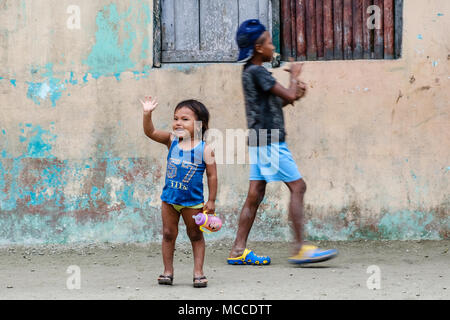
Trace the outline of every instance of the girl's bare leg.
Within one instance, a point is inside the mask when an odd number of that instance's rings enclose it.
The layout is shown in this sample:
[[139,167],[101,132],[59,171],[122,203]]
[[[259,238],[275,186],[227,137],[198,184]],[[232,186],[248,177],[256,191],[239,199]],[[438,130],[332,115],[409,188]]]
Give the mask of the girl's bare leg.
[[164,267],[164,271],[163,275],[168,275],[173,276],[174,272],[173,263],[173,259],[176,239],[178,234],[178,226],[180,215],[171,205],[166,203],[167,202],[162,202],[162,213],[163,233],[162,248],[162,252]]
[[[197,214],[203,210],[201,209],[197,209],[184,208],[182,211],[182,216],[186,226],[187,233],[191,242],[193,251],[194,261],[194,269],[193,274],[195,278],[204,276],[203,268],[205,253],[205,241],[203,236],[203,232],[199,228],[192,216]],[[207,280],[205,279],[200,282],[206,282]]]

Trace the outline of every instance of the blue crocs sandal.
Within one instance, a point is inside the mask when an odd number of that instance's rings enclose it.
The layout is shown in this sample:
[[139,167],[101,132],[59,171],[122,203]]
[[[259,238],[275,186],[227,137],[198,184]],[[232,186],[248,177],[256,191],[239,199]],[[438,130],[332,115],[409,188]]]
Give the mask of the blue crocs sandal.
[[266,265],[270,264],[271,260],[269,256],[258,256],[252,251],[248,249],[245,249],[243,254],[239,257],[235,258],[228,258],[227,260],[228,264],[233,265]]
[[311,245],[303,245],[298,254],[294,256],[289,258],[289,262],[294,264],[298,264],[313,263],[322,262],[336,257],[338,253],[337,249],[332,249],[326,250],[320,249],[315,246]]

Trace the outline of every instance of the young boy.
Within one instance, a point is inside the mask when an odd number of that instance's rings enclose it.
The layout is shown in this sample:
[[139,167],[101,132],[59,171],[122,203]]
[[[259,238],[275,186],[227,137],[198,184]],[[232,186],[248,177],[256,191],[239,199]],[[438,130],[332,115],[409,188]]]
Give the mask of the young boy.
[[286,134],[282,107],[293,103],[303,97],[306,91],[306,84],[298,80],[302,69],[302,63],[293,63],[290,68],[290,85],[287,89],[277,82],[270,72],[261,65],[265,62],[270,62],[273,56],[274,50],[270,34],[262,24],[256,18],[243,22],[238,30],[236,38],[240,50],[239,61],[246,61],[242,76],[248,127],[250,129],[249,142],[250,168],[250,185],[246,201],[240,215],[239,224],[236,238],[228,259],[228,264],[248,264],[265,265],[270,264],[270,256],[258,256],[252,251],[246,248],[248,236],[255,218],[258,207],[264,197],[266,184],[272,181],[283,181],[288,187],[291,194],[289,206],[289,216],[294,234],[293,256],[289,258],[289,262],[299,264],[324,261],[336,257],[338,250],[321,250],[314,246],[303,243],[303,199],[306,189],[306,185],[286,144],[285,140]]

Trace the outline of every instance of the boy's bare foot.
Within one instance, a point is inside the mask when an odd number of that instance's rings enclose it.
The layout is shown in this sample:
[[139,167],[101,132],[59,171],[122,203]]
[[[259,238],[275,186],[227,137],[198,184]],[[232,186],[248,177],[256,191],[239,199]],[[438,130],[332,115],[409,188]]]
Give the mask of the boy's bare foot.
[[245,248],[241,249],[235,249],[233,248],[230,252],[229,258],[236,258],[242,256],[244,252]]

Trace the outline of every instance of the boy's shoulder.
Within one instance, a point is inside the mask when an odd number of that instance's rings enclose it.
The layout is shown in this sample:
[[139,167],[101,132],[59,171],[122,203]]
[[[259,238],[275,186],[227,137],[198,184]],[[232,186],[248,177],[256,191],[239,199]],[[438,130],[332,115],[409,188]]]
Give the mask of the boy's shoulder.
[[271,72],[267,68],[262,65],[248,64],[245,68],[242,77],[243,79],[244,89],[248,90],[252,90],[252,88],[259,88],[263,91],[267,91],[271,89],[275,85],[276,81]]
[[275,79],[272,74],[267,68],[262,65],[249,64],[245,66],[245,67],[242,74],[244,81],[258,82],[265,81],[273,82]]
[[250,63],[249,63],[245,65],[244,68],[243,72],[256,73],[261,73],[272,74],[267,68],[262,65],[258,65]]

